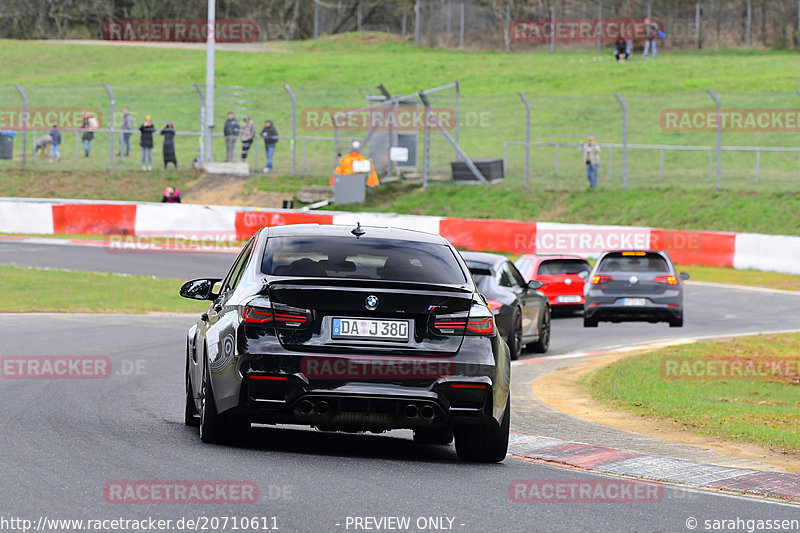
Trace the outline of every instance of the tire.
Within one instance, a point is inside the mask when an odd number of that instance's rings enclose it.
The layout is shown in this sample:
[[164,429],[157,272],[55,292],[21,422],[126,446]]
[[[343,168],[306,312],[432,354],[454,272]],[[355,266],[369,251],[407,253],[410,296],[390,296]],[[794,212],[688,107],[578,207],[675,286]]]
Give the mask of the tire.
[[185,383],[186,394],[185,403],[185,425],[191,427],[198,427],[200,423],[200,417],[195,404],[192,386],[188,370],[189,366],[188,357],[188,351],[187,353],[187,359]]
[[672,319],[669,320],[669,326],[672,327],[683,327],[684,322],[683,318],[683,314],[681,314],[680,317]]
[[449,445],[454,440],[454,432],[450,429],[419,429],[414,431],[413,438],[415,442],[423,444],[442,445]]
[[522,323],[520,310],[517,308],[514,312],[511,319],[511,329],[509,332],[509,337],[507,341],[511,360],[518,360],[522,352],[523,345],[522,340]]
[[202,442],[212,444],[230,442],[234,442],[245,437],[250,425],[248,418],[236,415],[220,415],[217,411],[210,380],[208,373],[208,364],[206,360],[203,377],[199,429],[200,437]]
[[458,428],[455,434],[455,444],[457,453],[460,460],[467,461],[489,463],[500,462],[504,460],[507,455],[510,424],[510,396],[507,403],[500,426],[465,425]]
[[539,339],[531,347],[532,351],[538,353],[545,353],[548,351],[549,347],[551,328],[551,311],[548,305],[543,314],[539,329]]
[[586,327],[596,328],[598,325],[598,320],[595,318],[588,318],[588,317],[584,315],[583,322],[583,326]]

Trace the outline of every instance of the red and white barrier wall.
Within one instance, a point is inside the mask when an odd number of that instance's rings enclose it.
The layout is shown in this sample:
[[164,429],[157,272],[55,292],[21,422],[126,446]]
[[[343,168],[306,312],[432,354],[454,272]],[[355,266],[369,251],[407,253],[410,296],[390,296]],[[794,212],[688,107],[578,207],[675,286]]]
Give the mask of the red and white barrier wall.
[[506,220],[481,220],[374,213],[308,212],[288,210],[263,210],[239,207],[180,204],[132,203],[0,198],[0,233],[57,234],[108,234],[142,236],[181,235],[191,239],[201,239],[203,235],[230,235],[239,240],[247,238],[263,226],[308,223],[354,225],[357,221],[366,226],[392,226],[442,235],[460,249],[517,253],[564,253],[594,255],[605,249],[622,248],[666,249],[676,263],[728,267],[800,274],[800,237],[657,229],[653,228],[525,222]]

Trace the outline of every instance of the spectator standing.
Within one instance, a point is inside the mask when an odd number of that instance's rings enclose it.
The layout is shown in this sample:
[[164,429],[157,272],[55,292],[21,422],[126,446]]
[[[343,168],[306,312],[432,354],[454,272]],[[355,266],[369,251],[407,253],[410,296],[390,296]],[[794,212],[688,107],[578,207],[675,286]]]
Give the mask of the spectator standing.
[[260,134],[264,141],[267,162],[263,172],[268,174],[272,169],[272,162],[276,144],[279,140],[279,133],[271,120],[266,120],[263,128]]
[[254,140],[256,133],[255,125],[252,121],[250,115],[245,115],[243,124],[241,128],[241,138],[242,146],[241,161],[245,162],[250,148]]
[[163,193],[162,199],[162,203],[181,203],[180,191],[170,186],[167,186]]
[[235,117],[233,112],[229,112],[224,125],[224,134],[226,146],[226,157],[225,162],[229,162],[232,161],[236,143],[240,133],[240,125]]
[[134,130],[134,123],[133,118],[126,106],[123,110],[123,117],[121,126],[122,136],[120,139],[120,148],[118,156],[122,157],[123,144],[125,148],[125,157],[128,157],[130,152],[130,138]]
[[168,163],[172,163],[177,170],[177,163],[174,142],[174,140],[176,133],[173,123],[167,122],[160,133],[164,137],[162,150],[165,170],[167,167]]
[[61,142],[61,134],[59,130],[57,124],[53,124],[52,129],[50,132],[51,139],[50,150],[51,151],[50,160],[51,164],[55,160],[60,162],[61,156],[59,150],[59,146]]
[[600,147],[595,141],[594,137],[590,136],[588,139],[588,144],[584,144],[581,140],[579,147],[581,153],[585,161],[587,178],[591,188],[595,188],[597,185],[597,178],[600,159]]
[[92,141],[94,137],[93,129],[97,129],[92,120],[93,117],[87,112],[83,110],[82,117],[82,123],[81,128],[83,131],[81,139],[81,144],[85,153],[85,157],[89,157],[90,154]]
[[657,56],[657,39],[658,25],[654,23],[648,18],[644,19],[645,25],[645,34],[646,36],[642,58],[646,59],[650,50],[652,50],[652,56],[655,60]]
[[142,152],[142,168],[144,171],[148,171],[152,169],[152,152],[154,144],[153,137],[155,130],[150,117],[148,114],[140,127],[140,145]]

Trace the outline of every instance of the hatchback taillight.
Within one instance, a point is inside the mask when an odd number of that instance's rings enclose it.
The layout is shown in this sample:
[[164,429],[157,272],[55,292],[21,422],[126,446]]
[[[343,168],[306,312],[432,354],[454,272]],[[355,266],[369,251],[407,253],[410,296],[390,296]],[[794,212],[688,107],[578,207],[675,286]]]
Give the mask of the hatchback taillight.
[[606,283],[613,281],[613,278],[610,276],[600,275],[596,275],[591,278],[591,284],[596,285]]
[[654,278],[654,282],[667,284],[670,285],[676,285],[678,284],[678,280],[676,276],[658,276]]

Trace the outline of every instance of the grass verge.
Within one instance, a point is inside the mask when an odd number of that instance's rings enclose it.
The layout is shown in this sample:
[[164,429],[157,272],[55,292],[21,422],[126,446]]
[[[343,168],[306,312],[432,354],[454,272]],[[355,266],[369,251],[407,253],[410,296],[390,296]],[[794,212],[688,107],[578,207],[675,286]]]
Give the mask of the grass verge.
[[0,312],[106,312],[129,313],[164,312],[201,312],[206,308],[206,303],[187,300],[177,295],[182,281],[142,276],[130,276],[114,274],[0,266],[0,276],[4,281],[3,297],[0,301]]
[[[800,402],[798,392],[800,385],[800,360],[795,349],[800,341],[800,333],[746,337],[668,348],[641,355],[629,357],[584,376],[581,382],[596,400],[637,415],[657,417],[678,422],[688,431],[735,441],[742,441],[794,451],[800,451]],[[734,377],[734,366],[742,369],[741,376]],[[723,378],[723,366],[727,360],[730,365]],[[714,377],[707,375],[715,368],[718,375]],[[675,375],[694,379],[671,379]],[[780,361],[779,371],[772,364]],[[769,363],[764,368],[758,363]]]

